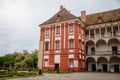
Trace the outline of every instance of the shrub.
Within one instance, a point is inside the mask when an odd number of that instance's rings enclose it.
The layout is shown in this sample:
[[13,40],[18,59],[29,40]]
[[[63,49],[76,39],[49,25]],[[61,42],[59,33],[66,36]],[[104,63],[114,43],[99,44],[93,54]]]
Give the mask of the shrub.
[[36,75],[36,73],[32,72],[31,73],[27,73],[27,75]]
[[38,73],[39,74],[41,75],[42,74],[42,70],[40,69]]
[[33,71],[29,72],[12,72],[4,73],[0,74],[0,78],[10,77],[21,76],[27,76],[32,75],[36,75],[36,72],[31,72]]
[[0,78],[8,77],[6,75],[0,75]]
[[15,75],[20,76],[25,76],[27,74],[25,73],[18,73]]
[[12,77],[14,75],[10,74],[3,74],[5,75],[0,75],[0,78],[8,77]]
[[57,73],[59,73],[59,69],[57,69]]

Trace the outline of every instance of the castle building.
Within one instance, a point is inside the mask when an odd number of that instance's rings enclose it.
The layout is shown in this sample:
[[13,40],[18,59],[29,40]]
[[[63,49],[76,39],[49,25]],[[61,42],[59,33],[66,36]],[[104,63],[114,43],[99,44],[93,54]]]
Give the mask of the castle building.
[[85,25],[86,23],[85,35],[86,51],[87,56],[86,57],[86,66],[88,71],[95,71],[112,72],[120,72],[120,9],[116,9],[114,10],[109,11],[98,13],[97,13],[89,15],[86,16],[86,20]]
[[60,10],[52,17],[43,23],[39,25],[40,27],[40,39],[38,59],[38,68],[44,70],[57,70],[78,71],[96,71],[115,72],[120,72],[120,9],[117,9],[109,11],[103,12],[88,15],[87,16],[85,11],[81,11],[81,16],[77,17],[71,14],[67,9],[62,6],[60,6]]
[[40,25],[40,30],[41,34],[40,39],[40,49],[38,57],[38,65],[39,69],[48,70],[60,70],[77,71],[85,71],[86,67],[86,62],[85,45],[84,46],[85,42],[84,36],[85,38],[84,29],[85,26],[79,18],[73,15],[67,10],[62,6],[60,6],[60,10],[51,18],[45,22],[41,24]]

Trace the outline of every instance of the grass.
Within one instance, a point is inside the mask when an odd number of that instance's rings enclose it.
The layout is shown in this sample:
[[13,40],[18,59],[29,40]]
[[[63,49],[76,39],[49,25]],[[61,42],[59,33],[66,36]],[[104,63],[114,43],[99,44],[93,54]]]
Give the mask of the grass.
[[[42,75],[43,74],[39,74],[39,70],[36,70],[32,71],[28,72],[30,71],[26,72],[22,71],[24,72],[15,72],[13,71],[4,73],[0,73],[0,80],[5,80],[7,78],[12,78],[25,77],[34,76],[38,75]],[[59,74],[70,73],[70,71],[65,71],[51,70],[43,70],[42,73],[46,73],[55,74]]]
[[12,72],[0,73],[0,79],[1,80],[1,79],[4,80],[4,78],[11,78],[24,77],[33,76],[38,75],[36,71],[32,71],[30,72]]
[[56,74],[56,73],[60,74],[67,73],[72,73],[69,71],[64,71],[52,70],[44,70],[41,72],[45,73],[49,73]]

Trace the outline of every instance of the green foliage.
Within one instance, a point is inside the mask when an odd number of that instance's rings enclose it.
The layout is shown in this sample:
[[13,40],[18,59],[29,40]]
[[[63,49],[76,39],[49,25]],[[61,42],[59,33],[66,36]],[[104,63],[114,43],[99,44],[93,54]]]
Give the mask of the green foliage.
[[11,74],[3,74],[5,75],[0,75],[0,78],[10,77],[14,76]]
[[34,75],[38,75],[34,72],[7,72],[9,73],[0,74],[0,78],[10,77],[14,77],[17,76],[15,77],[20,76],[27,76]]
[[36,50],[30,52],[30,53],[26,50],[21,51],[23,52],[16,52],[8,54],[4,55],[6,56],[1,56],[0,59],[0,71],[2,69],[12,71],[13,70],[17,70],[15,69],[19,70],[23,69],[22,70],[26,69],[30,70],[31,68],[31,70],[35,68],[37,68],[37,60],[38,60],[37,56],[38,50],[34,49]]
[[59,73],[59,69],[58,68],[57,73]]
[[42,74],[42,70],[38,70],[40,71],[37,73],[41,75]]
[[66,71],[54,70],[44,70],[41,72],[46,73],[52,73],[57,74],[55,73],[59,74],[57,73],[61,74],[66,73],[71,73],[71,71]]

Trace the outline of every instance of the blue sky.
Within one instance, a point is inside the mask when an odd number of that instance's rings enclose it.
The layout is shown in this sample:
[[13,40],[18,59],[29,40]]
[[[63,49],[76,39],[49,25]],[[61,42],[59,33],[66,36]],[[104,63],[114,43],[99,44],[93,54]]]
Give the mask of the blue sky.
[[38,26],[40,24],[54,15],[59,9],[60,5],[62,5],[67,9],[73,14],[77,16],[80,16],[80,11],[85,10],[87,14],[91,14],[93,13],[105,11],[115,9],[120,8],[120,0],[0,0],[0,56],[17,51],[18,52],[23,50],[26,49],[30,51],[36,49],[38,49],[39,41],[39,30],[40,30]]

